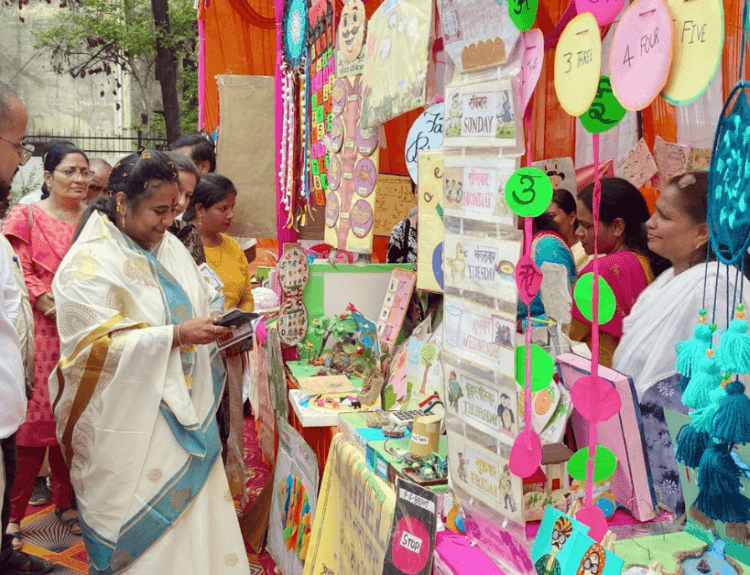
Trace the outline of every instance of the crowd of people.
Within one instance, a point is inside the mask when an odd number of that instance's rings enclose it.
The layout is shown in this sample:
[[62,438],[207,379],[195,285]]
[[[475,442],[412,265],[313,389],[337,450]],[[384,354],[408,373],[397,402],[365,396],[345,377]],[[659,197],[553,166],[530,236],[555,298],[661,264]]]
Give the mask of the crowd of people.
[[[49,573],[54,565],[22,551],[23,535],[20,527],[43,465],[48,461],[52,503],[63,528],[84,538],[91,573],[226,573],[250,573],[236,511],[247,503],[243,449],[242,373],[244,357],[236,346],[219,352],[215,341],[230,330],[216,324],[228,308],[254,309],[247,259],[238,244],[227,235],[237,192],[230,180],[218,174],[212,143],[198,133],[174,141],[170,152],[147,150],[129,155],[112,166],[65,141],[53,142],[44,152],[44,184],[39,192],[25,197],[6,214],[2,228],[5,249],[0,252],[0,418],[2,521],[0,574]],[[35,151],[23,142],[29,115],[20,95],[0,80],[0,203],[7,207],[12,177]]]

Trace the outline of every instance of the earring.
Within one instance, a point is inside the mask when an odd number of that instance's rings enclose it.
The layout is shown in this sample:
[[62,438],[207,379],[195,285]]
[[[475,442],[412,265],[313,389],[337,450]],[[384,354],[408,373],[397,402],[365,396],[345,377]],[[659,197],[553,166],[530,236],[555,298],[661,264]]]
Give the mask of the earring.
[[121,202],[117,202],[116,207],[116,212],[118,212],[118,214],[121,210]]

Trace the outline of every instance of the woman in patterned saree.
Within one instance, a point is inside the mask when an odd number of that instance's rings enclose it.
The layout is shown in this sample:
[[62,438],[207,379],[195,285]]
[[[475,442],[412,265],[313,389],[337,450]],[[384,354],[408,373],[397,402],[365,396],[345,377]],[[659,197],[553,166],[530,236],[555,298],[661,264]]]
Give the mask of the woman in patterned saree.
[[244,546],[223,467],[215,414],[226,376],[214,340],[229,331],[216,325],[212,311],[220,311],[223,301],[202,277],[186,249],[175,236],[167,233],[178,197],[177,172],[165,154],[148,150],[139,155],[131,155],[113,169],[109,184],[113,196],[98,198],[88,208],[53,282],[61,344],[61,359],[49,382],[59,442],[71,470],[91,574],[218,573],[250,574]]

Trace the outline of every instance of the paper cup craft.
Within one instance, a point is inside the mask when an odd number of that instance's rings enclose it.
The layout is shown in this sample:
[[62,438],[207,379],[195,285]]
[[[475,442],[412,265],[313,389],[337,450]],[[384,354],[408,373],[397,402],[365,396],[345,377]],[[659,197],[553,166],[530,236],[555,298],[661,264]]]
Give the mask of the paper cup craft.
[[600,75],[602,50],[600,32],[596,19],[591,13],[587,12],[575,17],[566,27],[560,38],[555,52],[554,73],[555,90],[559,101],[564,110],[570,115],[578,117],[588,110],[596,95]]
[[374,189],[377,181],[377,169],[372,161],[368,158],[362,158],[357,163],[354,170],[354,184],[357,194],[363,197],[368,197]]
[[640,0],[630,6],[625,12],[615,30],[610,53],[610,65],[612,89],[620,103],[629,111],[639,111],[650,105],[666,84],[672,61],[673,37],[672,15],[664,0]]
[[674,49],[673,62],[667,83],[662,93],[665,100],[675,105],[687,105],[699,98],[705,91],[714,77],[721,61],[724,42],[724,12],[722,0],[668,0],[672,12],[676,32],[673,39]]

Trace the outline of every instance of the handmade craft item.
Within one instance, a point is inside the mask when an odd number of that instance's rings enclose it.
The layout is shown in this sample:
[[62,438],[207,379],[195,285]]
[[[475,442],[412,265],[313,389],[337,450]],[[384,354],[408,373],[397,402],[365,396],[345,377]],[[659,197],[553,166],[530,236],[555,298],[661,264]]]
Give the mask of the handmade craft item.
[[375,211],[373,229],[374,235],[390,236],[395,225],[408,216],[409,212],[415,207],[415,197],[411,178],[406,176],[380,173],[377,177],[377,196],[375,200]]
[[544,56],[544,37],[540,29],[535,29],[522,33],[522,41],[523,51],[520,73],[515,76],[513,80],[514,86],[520,96],[520,102],[519,111],[525,113],[532,96],[540,77]]
[[444,116],[444,147],[465,146],[504,147],[517,147],[516,130],[516,113],[512,86],[509,80],[498,81],[446,88],[445,100],[446,110]]
[[[511,8],[511,3],[498,3],[493,0],[441,0],[437,3],[443,30],[444,49],[458,69],[464,72],[497,66],[506,63],[519,36],[519,29],[513,23],[514,12]],[[531,20],[533,24],[533,14]]]
[[649,181],[658,171],[656,163],[648,148],[648,146],[642,137],[633,149],[630,150],[622,161],[617,167],[615,172],[617,176],[627,180],[636,187],[639,188]]
[[531,166],[542,170],[549,178],[554,189],[562,188],[570,192],[575,199],[577,191],[575,176],[575,168],[572,157],[564,157],[562,158],[552,158],[544,160],[532,162]]
[[444,103],[441,102],[425,110],[412,124],[407,135],[405,147],[405,158],[410,177],[415,184],[419,184],[418,158],[420,153],[435,150],[440,150],[443,140],[444,108]]
[[306,256],[299,244],[287,244],[278,264],[278,279],[282,292],[282,298],[278,322],[278,328],[280,339],[285,345],[292,346],[301,342],[307,333],[307,310],[302,300],[304,290],[309,278],[309,264]]
[[318,206],[324,206],[326,202],[326,193],[328,188],[327,177],[329,162],[329,153],[324,144],[324,137],[332,131],[333,116],[331,94],[335,79],[334,36],[334,9],[333,0],[317,0],[309,7],[309,25],[307,41],[309,58],[308,63],[309,67],[308,78],[310,89],[307,95],[307,113],[309,121],[309,151],[307,160],[310,177],[310,196],[306,199]]
[[416,283],[416,274],[412,271],[397,268],[393,270],[389,285],[377,323],[377,329],[381,350],[393,353],[397,339],[405,318],[410,299]]
[[399,115],[424,105],[426,100],[427,71],[429,58],[428,43],[433,24],[433,4],[431,0],[390,0],[380,5],[369,21],[366,45],[367,60],[363,80],[362,103],[362,123],[365,128],[372,129]]
[[360,75],[364,70],[365,62],[364,41],[366,37],[366,20],[365,7],[361,0],[347,0],[341,12],[337,33],[336,54],[336,76],[340,78]]
[[[377,131],[367,129],[361,124],[362,74],[355,74],[338,78],[331,89],[332,113],[333,118],[327,143],[330,154],[330,161],[327,167],[327,179],[328,189],[325,210],[325,241],[336,248],[352,252],[368,254],[372,252],[372,238],[374,230],[375,206],[378,176],[379,148]],[[354,17],[356,6],[347,11],[347,20],[341,19],[338,27],[349,26],[347,33],[356,43],[356,36],[361,32],[349,22],[348,16]],[[365,26],[363,9],[360,27]],[[340,31],[341,39],[346,31]],[[361,14],[357,7],[356,14]]]
[[572,116],[579,116],[588,110],[596,95],[600,75],[602,51],[599,27],[595,18],[589,11],[577,16],[567,25],[560,38],[555,52],[554,75],[555,91],[563,109]]
[[746,208],[750,196],[746,128],[750,113],[746,90],[750,84],[741,78],[746,40],[744,34],[740,62],[740,80],[731,92],[723,108],[716,132],[709,171],[707,220],[709,228],[710,248],[717,258],[716,264],[706,262],[706,274],[712,265],[726,267],[728,291],[733,279],[733,293],[727,293],[727,308],[734,301],[734,316],[729,318],[729,309],[717,310],[715,289],[712,302],[708,286],[704,285],[703,306],[699,313],[694,339],[678,344],[676,369],[682,375],[683,403],[694,410],[690,414],[692,423],[681,430],[677,438],[677,459],[685,465],[698,470],[698,494],[689,512],[690,517],[708,529],[713,529],[714,521],[723,521],[728,536],[743,545],[750,545],[750,500],[742,492],[740,477],[744,473],[733,457],[733,447],[750,442],[750,404],[739,376],[750,372],[750,338],[743,297],[745,259],[750,242],[750,220]]
[[610,78],[606,76],[600,76],[599,83],[595,98],[588,110],[579,117],[582,125],[589,133],[598,133],[606,131],[618,124],[624,117],[626,113],[625,109],[615,96],[612,90]]

